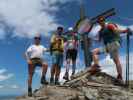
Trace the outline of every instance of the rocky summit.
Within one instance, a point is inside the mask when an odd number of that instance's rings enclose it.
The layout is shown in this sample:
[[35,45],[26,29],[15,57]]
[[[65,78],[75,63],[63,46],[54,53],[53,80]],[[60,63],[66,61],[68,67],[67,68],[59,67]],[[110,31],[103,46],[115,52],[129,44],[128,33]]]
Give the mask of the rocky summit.
[[56,85],[49,85],[40,87],[40,89],[35,90],[33,94],[33,97],[29,97],[25,95],[26,96],[17,97],[16,100],[133,100],[133,93],[131,89],[127,88],[124,84],[124,83],[109,75],[103,72],[99,72],[94,74],[95,75],[90,75],[89,71],[88,71],[89,69],[84,70],[86,71],[82,71],[73,76],[71,80],[62,84],[63,85],[54,86]]

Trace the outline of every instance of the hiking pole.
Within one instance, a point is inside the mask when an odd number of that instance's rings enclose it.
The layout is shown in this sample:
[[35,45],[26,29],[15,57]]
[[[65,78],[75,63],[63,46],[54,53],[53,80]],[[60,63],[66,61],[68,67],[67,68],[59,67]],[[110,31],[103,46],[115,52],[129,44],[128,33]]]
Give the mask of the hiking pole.
[[126,51],[126,86],[129,87],[129,55],[130,41],[130,35],[132,35],[132,33],[130,29],[128,27],[128,31],[126,39],[127,37],[127,42],[126,46],[127,44]]

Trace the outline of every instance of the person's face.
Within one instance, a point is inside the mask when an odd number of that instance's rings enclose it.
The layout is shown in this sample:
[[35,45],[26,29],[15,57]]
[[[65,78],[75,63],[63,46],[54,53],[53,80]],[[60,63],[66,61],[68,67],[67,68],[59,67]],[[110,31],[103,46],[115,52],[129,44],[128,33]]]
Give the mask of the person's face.
[[38,37],[33,38],[35,39],[35,44],[38,45],[40,44],[41,39],[42,38]]
[[72,35],[73,35],[73,31],[70,31],[69,34]]
[[63,29],[58,29],[57,32],[60,36],[62,32],[63,34]]
[[99,21],[98,22],[101,27],[103,27],[105,26],[105,21],[103,20]]

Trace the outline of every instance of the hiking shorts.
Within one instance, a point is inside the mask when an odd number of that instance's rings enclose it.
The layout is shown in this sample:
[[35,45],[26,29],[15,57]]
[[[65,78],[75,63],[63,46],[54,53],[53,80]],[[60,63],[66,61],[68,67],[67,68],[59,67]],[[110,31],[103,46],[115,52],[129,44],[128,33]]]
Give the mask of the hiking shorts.
[[100,53],[109,53],[112,59],[113,58],[114,59],[118,54],[119,53],[120,43],[116,41],[115,42],[109,43],[105,46],[103,47],[98,48],[100,49]]
[[52,63],[55,64],[57,64],[60,68],[63,64],[63,53],[54,53],[53,51],[52,58]]
[[68,49],[66,52],[66,60],[69,59],[73,59],[71,60],[75,61],[77,57],[77,50],[75,49]]
[[45,61],[45,60],[38,58],[32,58],[31,60],[33,65],[36,66],[42,66],[43,64],[47,64]]

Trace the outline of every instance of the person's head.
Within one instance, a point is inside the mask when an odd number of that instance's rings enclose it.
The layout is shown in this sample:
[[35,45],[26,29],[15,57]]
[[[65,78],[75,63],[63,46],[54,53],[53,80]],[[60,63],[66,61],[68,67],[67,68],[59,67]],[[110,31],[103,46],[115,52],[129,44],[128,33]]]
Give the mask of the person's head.
[[105,25],[105,18],[101,16],[101,17],[98,18],[98,22],[101,27],[104,27]]
[[40,44],[41,40],[41,36],[35,36],[34,39],[35,44],[38,45]]
[[71,35],[75,35],[75,33],[73,27],[69,27],[68,29],[68,33]]
[[69,27],[68,30],[69,32],[73,32],[73,27]]
[[57,34],[60,35],[63,33],[63,27],[59,26],[58,28],[57,26]]

